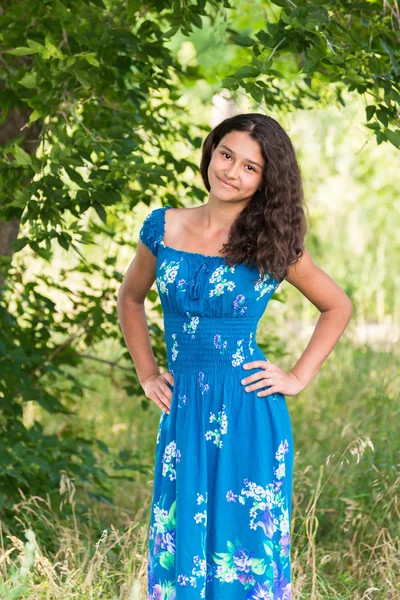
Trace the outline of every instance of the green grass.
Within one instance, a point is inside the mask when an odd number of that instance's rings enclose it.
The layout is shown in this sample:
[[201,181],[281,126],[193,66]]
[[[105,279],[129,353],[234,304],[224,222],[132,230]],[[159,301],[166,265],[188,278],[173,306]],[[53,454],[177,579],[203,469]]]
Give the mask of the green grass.
[[[347,334],[338,344],[316,377],[300,395],[287,398],[295,438],[295,462],[292,531],[292,577],[295,600],[396,600],[400,594],[399,514],[400,507],[399,446],[399,391],[398,356],[367,347],[356,348]],[[86,364],[81,375],[92,388],[82,402],[79,415],[113,451],[128,447],[139,452],[147,469],[132,481],[116,483],[113,505],[93,501],[86,521],[79,520],[76,508],[83,498],[74,492],[73,482],[65,481],[64,501],[68,501],[74,510],[71,520],[60,522],[48,498],[21,498],[14,515],[26,528],[28,538],[20,539],[9,535],[3,523],[1,533],[1,578],[0,597],[7,599],[82,599],[133,600],[146,598],[147,565],[146,560],[147,529],[152,489],[152,474],[159,409],[153,404],[146,412],[140,407],[140,399],[125,397],[116,373],[104,378],[104,368]],[[43,540],[49,537],[57,541],[58,551],[50,555]],[[278,360],[283,369],[293,364],[293,355]]]

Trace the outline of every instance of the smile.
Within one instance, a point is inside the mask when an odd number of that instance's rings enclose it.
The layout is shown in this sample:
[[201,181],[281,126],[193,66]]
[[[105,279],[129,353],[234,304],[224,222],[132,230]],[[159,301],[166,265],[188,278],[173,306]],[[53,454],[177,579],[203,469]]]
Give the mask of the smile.
[[237,189],[236,187],[228,183],[224,180],[220,178],[217,175],[217,177],[222,184],[226,187],[230,189]]

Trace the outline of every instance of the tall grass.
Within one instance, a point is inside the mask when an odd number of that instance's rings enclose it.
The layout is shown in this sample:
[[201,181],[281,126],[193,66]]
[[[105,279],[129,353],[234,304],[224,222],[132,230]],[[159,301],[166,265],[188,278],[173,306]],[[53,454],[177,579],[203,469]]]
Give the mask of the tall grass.
[[[295,438],[295,462],[292,531],[292,577],[295,600],[398,600],[400,593],[399,513],[400,493],[398,424],[400,414],[398,356],[366,346],[356,347],[349,335],[338,344],[317,376],[299,396],[287,398]],[[145,412],[131,399],[120,397],[114,389],[116,400],[107,406],[107,426],[100,410],[97,428],[103,427],[104,440],[117,423],[128,424],[114,440],[114,445],[132,443],[141,449],[150,467],[148,473],[132,482],[117,483],[114,505],[94,503],[85,522],[76,518],[76,507],[79,501],[72,482],[64,475],[59,499],[69,503],[73,510],[69,522],[60,522],[48,498],[33,497],[23,498],[15,507],[15,517],[25,529],[25,538],[10,535],[3,524],[0,531],[1,599],[79,599],[137,600],[146,598],[147,565],[146,560],[147,530],[152,488],[152,468],[159,411],[155,405]],[[90,398],[92,414],[96,413],[96,403],[104,403],[104,386],[99,386],[99,392]],[[44,542],[49,536],[57,541],[58,551],[50,554]],[[291,364],[292,356],[285,356],[279,364]],[[90,408],[82,406],[83,413]]]

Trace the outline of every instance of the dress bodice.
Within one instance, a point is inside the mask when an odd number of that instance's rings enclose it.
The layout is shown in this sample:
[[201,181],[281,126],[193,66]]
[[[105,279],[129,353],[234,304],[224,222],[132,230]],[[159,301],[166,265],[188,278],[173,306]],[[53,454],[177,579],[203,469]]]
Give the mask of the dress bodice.
[[[229,266],[223,256],[210,256],[173,248],[164,244],[165,222],[165,211],[172,206],[166,205],[165,207],[153,209],[144,220],[139,235],[141,240],[157,258],[156,269],[156,283],[164,315],[164,323],[169,362],[180,366],[180,360],[192,353],[197,353],[191,362],[210,368],[218,368],[221,364],[235,366],[246,360],[255,360],[254,352],[258,349],[257,358],[266,359],[255,343],[255,335],[258,322],[265,310],[270,298],[281,283],[266,273],[262,278],[258,268],[239,263]],[[178,362],[179,351],[181,356]]]

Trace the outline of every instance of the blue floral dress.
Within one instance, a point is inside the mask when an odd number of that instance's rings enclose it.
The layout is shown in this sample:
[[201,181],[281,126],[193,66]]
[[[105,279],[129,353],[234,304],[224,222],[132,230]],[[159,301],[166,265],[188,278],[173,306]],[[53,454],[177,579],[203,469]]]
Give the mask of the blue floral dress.
[[143,221],[139,237],[157,258],[156,283],[162,306],[169,370],[174,377],[173,396],[169,415],[161,411],[157,437],[148,551],[148,600],[244,600],[252,599],[291,600],[290,553],[290,528],[294,447],[291,423],[285,396],[280,393],[258,398],[256,390],[247,393],[240,379],[260,369],[243,369],[243,363],[266,358],[256,342],[257,325],[280,282],[244,264],[227,265],[223,256],[210,256],[175,249],[164,244],[165,211],[172,207],[168,205],[151,211]]

